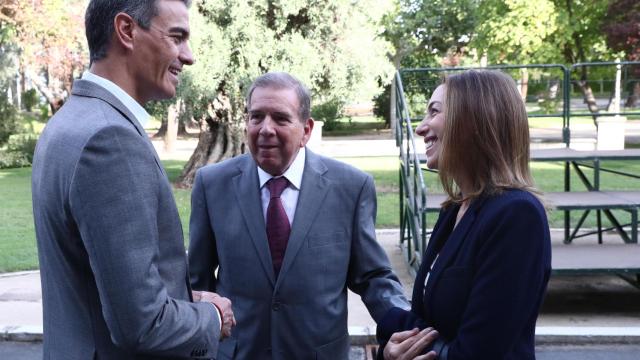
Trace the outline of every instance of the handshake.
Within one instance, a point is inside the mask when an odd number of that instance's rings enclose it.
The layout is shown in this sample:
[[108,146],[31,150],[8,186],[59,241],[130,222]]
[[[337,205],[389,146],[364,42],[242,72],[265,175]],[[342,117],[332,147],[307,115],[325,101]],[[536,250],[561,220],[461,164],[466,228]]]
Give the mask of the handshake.
[[213,304],[217,308],[220,313],[221,319],[221,339],[231,336],[231,330],[236,324],[235,318],[232,309],[232,305],[230,300],[215,293],[203,291],[197,291],[193,290],[192,294],[194,302],[207,302]]

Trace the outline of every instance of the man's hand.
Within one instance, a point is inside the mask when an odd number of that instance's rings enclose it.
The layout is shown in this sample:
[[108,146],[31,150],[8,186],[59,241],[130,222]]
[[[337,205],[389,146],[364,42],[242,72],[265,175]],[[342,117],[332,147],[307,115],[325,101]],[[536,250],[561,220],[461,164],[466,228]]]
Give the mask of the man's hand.
[[436,360],[437,354],[433,351],[423,355],[420,355],[423,351],[431,342],[437,338],[438,332],[432,328],[427,328],[421,331],[417,329],[394,333],[385,347],[383,355],[385,360],[408,360],[412,359],[417,360]]
[[229,299],[212,292],[200,291],[192,291],[192,294],[194,302],[208,302],[214,305],[221,313],[222,326],[221,339],[230,336],[232,328],[237,324],[233,313],[231,301]]

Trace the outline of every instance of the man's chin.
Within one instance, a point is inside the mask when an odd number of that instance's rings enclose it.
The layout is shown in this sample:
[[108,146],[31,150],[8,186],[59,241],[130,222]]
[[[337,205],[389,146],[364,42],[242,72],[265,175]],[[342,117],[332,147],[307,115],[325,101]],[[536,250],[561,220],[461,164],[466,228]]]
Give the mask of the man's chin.
[[257,159],[257,163],[259,167],[268,173],[274,176],[281,175],[282,171],[280,169],[281,167],[276,163],[271,160],[273,159]]
[[153,100],[158,101],[170,99],[175,97],[176,95],[176,90],[174,89],[173,91],[165,90],[157,93],[152,96],[148,99],[148,101],[152,101]]

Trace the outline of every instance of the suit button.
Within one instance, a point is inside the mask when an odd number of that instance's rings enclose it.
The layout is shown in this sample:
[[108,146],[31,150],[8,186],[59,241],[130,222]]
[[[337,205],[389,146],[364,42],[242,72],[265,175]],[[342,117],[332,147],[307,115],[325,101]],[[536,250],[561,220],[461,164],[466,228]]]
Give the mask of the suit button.
[[272,305],[272,310],[275,311],[279,311],[281,304],[278,302],[274,302]]

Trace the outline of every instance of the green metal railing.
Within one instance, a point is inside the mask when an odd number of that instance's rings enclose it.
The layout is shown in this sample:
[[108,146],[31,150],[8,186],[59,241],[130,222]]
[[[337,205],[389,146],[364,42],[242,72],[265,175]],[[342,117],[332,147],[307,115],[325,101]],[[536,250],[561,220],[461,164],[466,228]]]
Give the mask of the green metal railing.
[[[407,96],[407,83],[411,87],[410,92],[428,95],[441,81],[437,80],[442,76],[429,80],[428,76],[453,73],[471,69],[493,69],[507,72],[516,70],[537,72],[539,76],[547,76],[558,82],[562,96],[562,104],[557,111],[546,114],[540,113],[528,113],[529,118],[544,117],[562,117],[561,143],[566,147],[571,146],[571,132],[570,121],[572,117],[593,117],[623,115],[640,115],[640,112],[629,111],[586,113],[572,111],[571,102],[572,76],[584,67],[591,66],[597,67],[608,66],[631,66],[640,65],[640,62],[601,62],[599,63],[581,63],[568,66],[560,64],[507,65],[502,66],[435,68],[401,69],[395,74],[395,90],[396,143],[400,151],[399,159],[400,205],[399,213],[400,227],[400,244],[407,262],[415,271],[419,267],[422,255],[426,248],[429,234],[427,220],[427,202],[428,190],[425,184],[422,168],[414,137],[414,123],[421,121],[421,117],[412,117]],[[564,191],[571,191],[570,175],[572,162],[566,161],[564,165]],[[570,226],[570,211],[564,211],[565,228]]]

